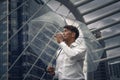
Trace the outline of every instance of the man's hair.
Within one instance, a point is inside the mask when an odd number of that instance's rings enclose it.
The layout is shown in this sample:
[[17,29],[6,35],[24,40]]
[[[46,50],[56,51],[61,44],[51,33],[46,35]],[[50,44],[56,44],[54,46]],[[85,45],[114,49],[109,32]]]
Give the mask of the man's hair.
[[63,27],[75,33],[75,38],[76,40],[79,36],[79,30],[74,26],[70,25],[66,25]]

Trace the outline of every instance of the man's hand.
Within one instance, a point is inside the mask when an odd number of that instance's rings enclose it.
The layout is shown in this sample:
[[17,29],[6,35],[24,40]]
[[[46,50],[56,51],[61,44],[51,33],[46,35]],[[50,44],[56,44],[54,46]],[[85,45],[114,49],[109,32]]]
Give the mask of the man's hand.
[[55,68],[50,66],[50,67],[47,68],[47,70],[50,74],[54,76],[55,74]]
[[61,33],[57,33],[55,36],[55,40],[59,43],[63,41],[63,34]]

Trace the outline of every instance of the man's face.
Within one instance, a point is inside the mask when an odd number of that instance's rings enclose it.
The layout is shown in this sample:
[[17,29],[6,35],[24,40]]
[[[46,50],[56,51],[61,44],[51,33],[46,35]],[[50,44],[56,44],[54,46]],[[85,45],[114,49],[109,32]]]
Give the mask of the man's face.
[[71,31],[66,28],[64,28],[63,35],[64,41],[66,41],[70,40],[75,37],[75,33]]

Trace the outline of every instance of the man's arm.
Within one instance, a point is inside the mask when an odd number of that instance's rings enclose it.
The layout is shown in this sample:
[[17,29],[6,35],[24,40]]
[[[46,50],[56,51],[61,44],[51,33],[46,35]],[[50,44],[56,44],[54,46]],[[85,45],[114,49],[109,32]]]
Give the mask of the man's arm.
[[62,42],[59,44],[61,48],[62,48],[66,55],[72,59],[80,59],[84,58],[86,50],[86,47],[83,45],[82,44],[74,47],[74,48],[69,47],[65,42]]

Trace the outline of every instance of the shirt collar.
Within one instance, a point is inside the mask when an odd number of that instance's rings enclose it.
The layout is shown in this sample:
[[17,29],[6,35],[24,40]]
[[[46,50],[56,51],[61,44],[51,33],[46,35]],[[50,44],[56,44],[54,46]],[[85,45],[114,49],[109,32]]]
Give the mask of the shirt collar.
[[70,46],[70,47],[74,47],[78,45],[76,42],[73,42]]

